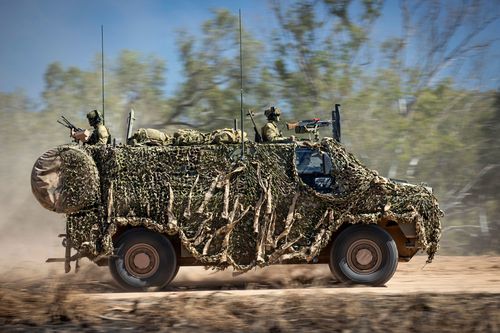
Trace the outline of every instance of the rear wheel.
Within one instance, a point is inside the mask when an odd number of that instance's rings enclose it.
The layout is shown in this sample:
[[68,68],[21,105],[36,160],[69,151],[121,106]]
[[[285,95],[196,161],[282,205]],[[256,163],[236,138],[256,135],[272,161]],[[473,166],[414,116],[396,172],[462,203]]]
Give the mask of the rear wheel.
[[398,261],[398,254],[396,244],[390,235],[383,229],[376,225],[354,225],[344,230],[333,243],[330,254],[330,261],[329,265],[333,275],[341,282],[350,282],[359,284],[378,285],[382,285],[389,281],[396,270]]
[[168,284],[175,276],[178,270],[176,253],[170,241],[163,235],[143,229],[131,229],[119,237],[115,245],[115,256],[111,257],[109,261],[110,272],[117,283],[123,288],[130,291],[141,291],[151,287],[161,288]]

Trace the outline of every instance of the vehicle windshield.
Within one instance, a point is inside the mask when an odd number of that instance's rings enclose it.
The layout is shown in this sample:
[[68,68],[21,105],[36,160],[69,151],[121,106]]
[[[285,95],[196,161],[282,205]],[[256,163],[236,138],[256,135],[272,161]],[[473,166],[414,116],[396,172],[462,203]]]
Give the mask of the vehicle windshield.
[[323,193],[332,193],[332,186],[333,182],[332,171],[332,162],[327,153],[318,150],[302,147],[296,149],[296,167],[299,175],[303,182],[317,191]]
[[318,150],[314,150],[307,148],[298,148],[296,151],[296,164],[297,170],[299,174],[315,174],[330,175],[332,168],[332,163],[330,158],[327,154],[323,152]]

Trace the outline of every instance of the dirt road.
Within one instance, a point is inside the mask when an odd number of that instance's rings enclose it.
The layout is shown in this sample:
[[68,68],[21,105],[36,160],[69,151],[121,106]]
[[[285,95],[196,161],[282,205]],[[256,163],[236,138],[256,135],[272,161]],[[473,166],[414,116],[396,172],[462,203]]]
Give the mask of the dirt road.
[[[437,257],[432,264],[425,264],[426,256],[418,256],[408,263],[400,263],[394,276],[384,287],[348,286],[336,282],[332,277],[327,265],[279,265],[256,270],[233,278],[232,272],[216,272],[208,271],[198,267],[183,267],[167,292],[153,294],[149,297],[162,297],[178,290],[202,290],[206,289],[210,292],[215,289],[227,289],[232,294],[259,293],[259,294],[282,293],[289,289],[319,288],[321,293],[365,293],[388,294],[423,293],[500,293],[500,257],[481,256],[477,257]],[[112,297],[136,297],[134,293],[122,295],[114,293]],[[99,294],[95,297],[111,297],[109,294]]]
[[131,329],[187,332],[194,331],[253,331],[270,332],[293,331],[395,331],[483,331],[500,332],[500,257],[487,256],[475,257],[438,257],[431,265],[425,265],[425,257],[415,257],[410,263],[400,263],[396,274],[386,286],[377,288],[341,285],[332,279],[326,265],[274,266],[235,277],[229,272],[215,273],[198,268],[182,268],[174,282],[165,291],[142,293],[123,293],[116,290],[106,270],[87,265],[79,274],[23,274],[22,269],[10,270],[10,274],[2,274],[0,292],[0,325],[8,330],[27,331],[52,329],[67,331],[119,331],[125,328]]

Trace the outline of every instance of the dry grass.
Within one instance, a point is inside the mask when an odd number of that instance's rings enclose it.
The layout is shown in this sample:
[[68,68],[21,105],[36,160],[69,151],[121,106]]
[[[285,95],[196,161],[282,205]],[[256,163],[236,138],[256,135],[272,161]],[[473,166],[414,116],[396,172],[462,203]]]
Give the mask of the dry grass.
[[[128,297],[124,294],[116,294],[108,279],[96,280],[96,270],[89,267],[77,275],[13,278],[0,278],[0,331],[33,332],[59,331],[80,332],[107,332],[128,330],[139,331],[190,332],[194,331],[213,332],[406,332],[500,332],[500,293],[448,294],[423,294],[393,295],[366,293],[349,294],[328,280],[320,284],[322,288],[332,288],[339,293],[322,294],[317,282],[306,279],[301,283],[293,278],[293,285],[268,286],[269,292],[253,294],[250,290],[236,294],[226,290],[184,292],[179,290],[162,294],[158,297],[149,297],[145,294]],[[254,282],[233,285],[233,289],[243,289],[256,286]],[[90,292],[103,292],[119,298],[86,295]],[[271,289],[280,287],[279,294]]]

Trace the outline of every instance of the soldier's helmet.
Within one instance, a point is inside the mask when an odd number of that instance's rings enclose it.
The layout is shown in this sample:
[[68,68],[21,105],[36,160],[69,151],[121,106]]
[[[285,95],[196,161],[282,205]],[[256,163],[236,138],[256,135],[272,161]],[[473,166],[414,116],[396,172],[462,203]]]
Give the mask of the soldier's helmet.
[[87,113],[87,118],[89,122],[89,124],[93,126],[98,124],[102,122],[102,118],[100,113],[96,110],[93,110]]
[[281,115],[281,111],[278,107],[272,106],[271,107],[267,109],[264,111],[265,115],[268,119],[275,119],[275,118],[280,116]]

